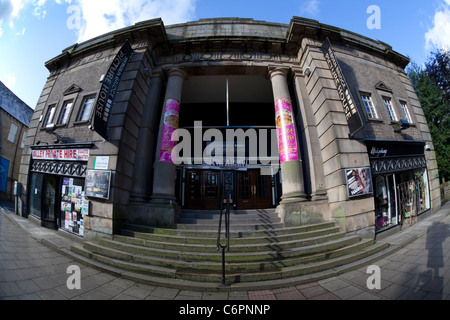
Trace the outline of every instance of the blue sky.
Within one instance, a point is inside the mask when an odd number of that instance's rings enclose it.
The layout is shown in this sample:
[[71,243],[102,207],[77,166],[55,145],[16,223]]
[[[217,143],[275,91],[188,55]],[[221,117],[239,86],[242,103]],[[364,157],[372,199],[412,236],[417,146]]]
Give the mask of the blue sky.
[[[215,17],[240,17],[288,24],[293,16],[298,16],[315,19],[322,23],[332,25],[388,43],[396,51],[408,57],[413,61],[422,64],[426,61],[430,51],[440,47],[450,49],[450,0],[269,0],[130,0],[126,1],[118,0],[0,0],[0,80],[11,90],[31,107],[35,108],[48,74],[45,62],[60,54],[63,49],[98,35],[144,20],[161,17],[166,25]],[[379,7],[380,29],[369,28],[367,24],[376,12],[367,10],[372,5]]]

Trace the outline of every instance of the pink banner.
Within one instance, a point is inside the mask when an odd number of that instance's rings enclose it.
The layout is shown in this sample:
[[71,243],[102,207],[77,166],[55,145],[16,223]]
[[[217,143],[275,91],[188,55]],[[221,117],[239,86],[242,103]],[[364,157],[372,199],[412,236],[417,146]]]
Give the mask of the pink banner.
[[299,161],[295,124],[292,109],[291,102],[288,98],[283,98],[277,100],[275,104],[276,120],[277,133],[279,154],[281,164],[287,161]]
[[161,148],[160,161],[172,162],[171,152],[178,142],[176,141],[171,141],[172,134],[179,127],[179,123],[180,101],[173,99],[167,99],[165,105],[165,110],[163,128],[161,144]]

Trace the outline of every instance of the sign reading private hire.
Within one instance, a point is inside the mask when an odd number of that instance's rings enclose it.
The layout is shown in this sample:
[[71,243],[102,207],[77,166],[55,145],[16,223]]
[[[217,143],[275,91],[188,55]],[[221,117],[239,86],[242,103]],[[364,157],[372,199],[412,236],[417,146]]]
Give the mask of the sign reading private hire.
[[350,131],[350,133],[354,133],[362,127],[362,121],[358,112],[356,105],[341,68],[335,55],[334,51],[328,38],[327,37],[322,48],[328,65],[330,70],[339,94],[340,99],[343,105],[344,112],[347,120]]
[[105,139],[107,139],[106,131],[112,108],[122,75],[133,51],[130,44],[127,40],[118,53],[111,64],[103,80],[99,94],[96,102],[94,120],[94,130]]
[[32,150],[32,158],[35,160],[51,160],[72,161],[89,161],[89,155],[90,149],[45,149],[43,150]]
[[179,123],[180,101],[173,99],[167,99],[165,105],[165,109],[162,134],[161,147],[160,161],[169,162],[174,162],[175,164],[175,159],[172,159],[172,149],[176,146],[177,142],[172,137],[173,132],[179,127]]
[[294,118],[290,99],[283,98],[277,100],[275,104],[276,120],[276,125],[280,163],[283,163],[287,161],[299,161],[298,149],[295,126]]

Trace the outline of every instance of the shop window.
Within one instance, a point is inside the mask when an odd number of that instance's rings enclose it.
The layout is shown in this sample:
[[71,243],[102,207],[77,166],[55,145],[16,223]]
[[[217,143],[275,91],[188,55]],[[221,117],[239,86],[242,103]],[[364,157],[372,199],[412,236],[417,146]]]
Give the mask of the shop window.
[[16,137],[18,130],[18,126],[16,124],[12,123],[11,124],[11,125],[8,137],[8,141],[12,143],[14,143],[16,139]]
[[405,121],[406,119],[410,124],[412,123],[412,119],[407,105],[406,102],[404,102],[400,101],[401,108],[405,117]]
[[390,121],[398,121],[398,119],[394,109],[393,106],[391,99],[387,98],[383,98],[383,101],[387,110],[389,117]]
[[361,94],[361,98],[367,115],[369,119],[377,119],[378,117],[375,107],[372,100],[371,96],[366,94]]
[[389,175],[387,176],[377,176],[375,180],[375,217],[376,231],[380,231],[395,225],[398,224],[398,219],[397,208],[396,204],[397,196],[395,185],[395,175]]
[[78,116],[77,121],[87,121],[90,119],[92,110],[94,105],[95,99],[95,97],[88,97],[84,99]]
[[71,233],[78,235],[83,236],[84,232],[83,217],[88,214],[89,206],[89,202],[85,199],[84,184],[84,179],[80,178],[75,178],[63,177],[61,187],[61,197],[60,210],[61,214],[60,219],[61,223],[60,228]]
[[57,124],[60,125],[68,124],[67,123],[69,118],[73,103],[72,101],[66,101],[65,103],[64,101],[63,107],[59,116]]
[[49,107],[46,114],[42,127],[44,128],[49,125],[52,125],[54,122],[54,117],[56,110],[56,105],[51,105],[53,106],[49,106]]

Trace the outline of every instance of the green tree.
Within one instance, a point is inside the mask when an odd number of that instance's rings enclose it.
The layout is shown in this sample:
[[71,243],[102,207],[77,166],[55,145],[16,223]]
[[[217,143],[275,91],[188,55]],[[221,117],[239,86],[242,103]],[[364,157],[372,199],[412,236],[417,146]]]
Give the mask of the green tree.
[[[437,78],[433,74],[430,68],[423,68],[412,62],[407,71],[413,86],[415,89],[422,107],[429,127],[433,142],[437,160],[440,177],[450,180],[450,104],[446,97],[446,92],[442,84],[440,86],[437,82]],[[439,63],[432,64],[433,56],[426,65],[433,65],[434,69]],[[446,80],[444,77],[440,80]]]

